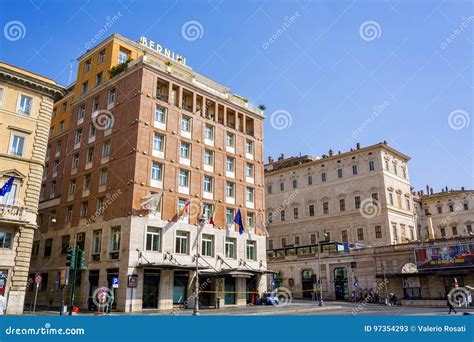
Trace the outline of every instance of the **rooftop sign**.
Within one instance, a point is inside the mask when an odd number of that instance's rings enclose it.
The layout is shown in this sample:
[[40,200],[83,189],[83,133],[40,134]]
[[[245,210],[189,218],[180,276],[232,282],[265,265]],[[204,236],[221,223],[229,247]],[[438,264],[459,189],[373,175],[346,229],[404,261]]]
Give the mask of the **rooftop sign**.
[[142,45],[152,50],[161,54],[166,57],[184,65],[186,65],[186,59],[182,56],[169,49],[163,47],[159,44],[154,41],[147,38],[143,36],[141,36],[139,42]]

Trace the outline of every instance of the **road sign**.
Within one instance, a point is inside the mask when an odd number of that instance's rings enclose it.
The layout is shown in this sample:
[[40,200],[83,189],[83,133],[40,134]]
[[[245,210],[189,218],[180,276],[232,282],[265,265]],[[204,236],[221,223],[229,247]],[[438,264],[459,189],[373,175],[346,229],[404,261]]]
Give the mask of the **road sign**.
[[129,288],[133,288],[138,286],[138,275],[134,274],[128,276],[128,286]]
[[112,277],[112,287],[114,288],[118,288],[119,286],[119,279],[118,277],[114,277],[113,279]]
[[358,284],[358,280],[355,280],[353,284],[355,287],[358,287],[359,283]]
[[271,286],[275,286],[276,283],[275,280],[272,280],[271,282]]
[[38,288],[40,284],[41,284],[42,278],[40,275],[36,275],[35,278],[35,282],[37,286]]

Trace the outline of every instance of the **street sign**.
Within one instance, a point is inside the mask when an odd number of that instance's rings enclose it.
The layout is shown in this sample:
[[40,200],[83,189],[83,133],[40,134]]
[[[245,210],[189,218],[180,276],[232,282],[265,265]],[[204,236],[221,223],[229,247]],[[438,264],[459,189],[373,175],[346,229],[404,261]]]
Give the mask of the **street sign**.
[[355,280],[353,284],[355,287],[358,287],[359,283],[358,284],[358,280]]
[[37,287],[39,287],[41,283],[42,279],[43,278],[39,275],[36,275],[35,278],[35,282]]
[[131,288],[136,288],[138,285],[138,275],[134,274],[128,276],[128,287]]
[[119,279],[118,277],[114,277],[113,279],[112,277],[112,287],[114,288],[118,288],[119,286]]

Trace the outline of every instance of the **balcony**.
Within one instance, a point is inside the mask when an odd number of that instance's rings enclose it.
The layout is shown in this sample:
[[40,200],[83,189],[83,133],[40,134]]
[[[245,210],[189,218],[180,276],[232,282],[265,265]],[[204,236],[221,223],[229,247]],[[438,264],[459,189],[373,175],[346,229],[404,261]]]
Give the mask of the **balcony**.
[[164,102],[168,102],[168,95],[163,93],[158,92],[156,93],[156,97],[159,101],[160,100]]
[[0,221],[1,219],[14,220],[26,220],[26,209],[27,208],[16,205],[0,204]]

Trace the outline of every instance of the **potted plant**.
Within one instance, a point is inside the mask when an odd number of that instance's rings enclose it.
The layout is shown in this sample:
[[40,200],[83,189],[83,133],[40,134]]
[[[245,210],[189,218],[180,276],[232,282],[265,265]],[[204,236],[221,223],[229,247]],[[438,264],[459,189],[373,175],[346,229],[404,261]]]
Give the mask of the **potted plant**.
[[263,115],[263,112],[266,108],[266,106],[262,104],[258,106],[258,110],[259,108],[261,112]]
[[169,60],[165,62],[166,67],[166,71],[170,74],[172,71],[172,65],[171,60],[170,62]]

